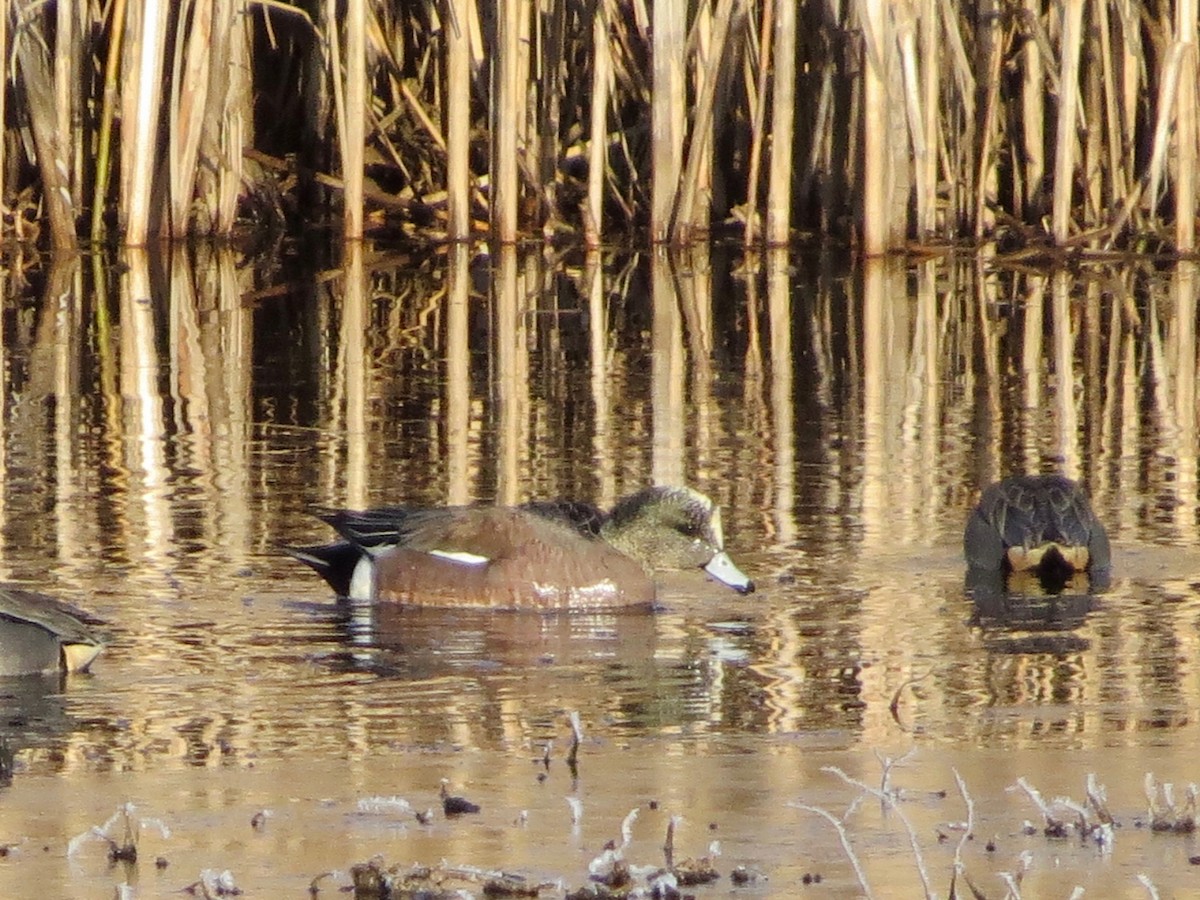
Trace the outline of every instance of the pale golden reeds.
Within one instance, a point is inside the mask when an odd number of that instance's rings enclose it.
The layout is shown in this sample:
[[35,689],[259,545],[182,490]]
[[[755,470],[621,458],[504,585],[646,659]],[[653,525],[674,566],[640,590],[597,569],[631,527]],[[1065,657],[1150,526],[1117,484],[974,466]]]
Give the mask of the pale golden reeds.
[[[786,244],[801,230],[854,241],[869,254],[920,242],[1001,238],[1103,248],[1145,241],[1187,253],[1195,249],[1198,123],[1197,0],[1148,9],[1132,0],[960,4],[950,0],[796,5],[771,0],[635,1],[508,0],[485,8],[473,0],[393,6],[368,0],[312,4],[219,0],[85,6],[17,0],[0,28],[0,41],[18,102],[8,107],[0,156],[6,238],[19,237],[17,206],[44,221],[51,245],[73,247],[85,215],[94,241],[114,219],[126,243],[234,231],[239,210],[251,220],[256,197],[276,195],[296,225],[340,212],[343,234],[355,238],[371,227],[461,241],[486,234],[503,243],[566,232],[595,245],[618,236],[684,244],[738,228],[747,244]],[[119,164],[119,192],[110,192],[108,171]]]

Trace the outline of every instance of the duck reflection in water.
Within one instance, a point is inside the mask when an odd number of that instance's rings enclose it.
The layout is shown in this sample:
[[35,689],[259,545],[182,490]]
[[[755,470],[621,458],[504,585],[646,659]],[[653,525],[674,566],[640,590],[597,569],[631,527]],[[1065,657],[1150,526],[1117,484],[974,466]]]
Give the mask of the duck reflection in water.
[[79,610],[48,595],[0,584],[0,786],[10,784],[13,774],[13,761],[17,750],[44,743],[73,730],[76,724],[65,712],[62,693],[63,679],[66,674],[87,670],[104,647],[106,636],[96,629],[100,622]]
[[967,563],[966,588],[974,601],[976,623],[988,622],[1010,630],[1067,631],[1080,625],[1095,603],[1095,593],[1108,588],[1112,559],[1108,537],[1081,486],[1059,474],[1011,476],[986,488],[968,520],[964,535],[964,550]]
[[315,569],[340,597],[417,606],[553,611],[594,610],[653,606],[657,596],[652,574],[659,571],[703,569],[709,576],[741,593],[752,593],[755,584],[727,556],[719,508],[707,497],[691,488],[654,486],[623,498],[608,513],[576,501],[537,501],[515,507],[467,506],[436,508],[390,507],[365,511],[332,510],[317,515],[337,530],[341,539],[325,545],[283,548],[291,555]]

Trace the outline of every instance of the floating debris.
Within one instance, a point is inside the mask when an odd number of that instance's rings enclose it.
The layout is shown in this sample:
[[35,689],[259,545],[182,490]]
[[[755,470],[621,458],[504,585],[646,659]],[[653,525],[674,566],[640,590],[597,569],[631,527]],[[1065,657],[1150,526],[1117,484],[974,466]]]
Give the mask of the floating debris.
[[267,820],[273,815],[269,810],[263,809],[255,813],[251,819],[251,826],[254,831],[264,831]]
[[730,876],[732,883],[739,886],[744,885],[751,884],[767,880],[767,876],[762,872],[756,869],[750,868],[744,865],[738,865],[731,871]]
[[[1059,797],[1047,802],[1038,790],[1023,777],[1017,779],[1016,786],[1023,790],[1038,808],[1044,819],[1043,835],[1052,838],[1066,838],[1074,831],[1083,839],[1091,839],[1104,850],[1111,850],[1114,834],[1114,821],[1106,806],[1106,790],[1096,782],[1094,774],[1089,774],[1085,791],[1088,799],[1088,806],[1082,805],[1066,797]],[[1071,813],[1075,820],[1069,820],[1061,813]]]
[[[137,862],[137,836],[140,828],[156,827],[164,838],[170,838],[170,829],[159,819],[142,819],[135,816],[136,808],[131,802],[120,806],[102,826],[96,826],[72,838],[68,844],[68,857],[75,855],[86,842],[93,841],[100,841],[108,845],[108,858],[111,863],[121,862],[132,864]],[[113,838],[111,833],[119,823],[122,827],[122,839],[119,841]]]
[[[485,897],[536,897],[550,884],[533,882],[522,875],[463,866],[457,867],[443,865],[432,867],[419,865],[386,867],[380,856],[367,862],[353,866],[350,871],[355,900],[395,900],[418,897],[422,900],[460,900],[466,894],[465,885],[478,886]],[[317,879],[309,891],[315,894]]]
[[1181,808],[1175,803],[1174,786],[1171,782],[1159,784],[1151,773],[1146,773],[1144,784],[1149,810],[1151,831],[1190,834],[1196,831],[1197,785],[1190,783],[1187,786],[1184,800]]
[[448,791],[448,779],[443,778],[441,782],[441,796],[444,814],[449,817],[453,817],[465,814],[472,814],[481,812],[480,806],[462,797],[450,795]]
[[236,884],[232,872],[228,869],[219,871],[212,869],[202,870],[199,880],[182,889],[182,892],[210,900],[214,898],[223,898],[240,896],[243,892]]
[[374,796],[359,799],[356,807],[358,812],[364,814],[394,814],[411,815],[415,812],[409,801],[401,797],[395,796],[386,797],[380,796]]

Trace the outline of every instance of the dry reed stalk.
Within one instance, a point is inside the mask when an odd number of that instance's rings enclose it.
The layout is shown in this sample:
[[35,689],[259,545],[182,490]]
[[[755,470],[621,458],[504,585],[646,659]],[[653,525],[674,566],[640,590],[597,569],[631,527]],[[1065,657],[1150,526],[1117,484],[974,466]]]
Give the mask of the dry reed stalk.
[[[769,246],[782,246],[790,240],[795,109],[796,105],[796,54],[797,12],[796,5],[785,0],[778,7],[774,26],[775,60],[772,101],[772,140],[768,176],[766,223],[766,239]],[[765,94],[760,94],[760,105],[764,104]]]
[[[172,237],[181,238],[189,232],[199,150],[204,127],[209,85],[210,48],[214,40],[213,4],[185,1],[179,7],[169,106],[170,126],[168,137],[168,157],[171,219],[168,225]],[[221,22],[218,30],[223,34],[233,23]]]
[[[215,172],[206,166],[197,174],[202,196],[212,196],[215,209],[214,233],[224,235],[232,233],[237,213],[237,202],[243,186],[244,148],[251,144],[252,129],[248,135],[247,123],[253,123],[253,87],[251,81],[251,50],[248,23],[248,0],[218,0],[217,21],[228,21],[230,26],[226,34],[217,36],[214,41],[213,54],[228,62],[227,76],[215,67],[209,71],[215,85],[223,85],[224,91],[210,91],[210,110],[202,150],[204,156],[215,161]],[[215,180],[215,187],[209,188],[210,179]]]
[[543,237],[548,240],[553,238],[560,225],[562,218],[559,201],[558,157],[565,148],[560,148],[559,140],[566,75],[565,54],[567,22],[565,3],[544,3],[548,8],[541,10],[538,17],[541,25],[537,30],[540,37],[537,58],[541,74],[535,79],[537,87],[539,128],[533,136],[537,152],[532,156],[539,162],[536,183],[541,192]]
[[129,63],[127,69],[131,76],[124,83],[132,88],[123,92],[124,103],[122,147],[128,148],[128,153],[122,155],[122,209],[125,227],[124,242],[129,247],[145,246],[149,237],[155,169],[158,161],[158,133],[161,110],[162,74],[167,24],[170,13],[169,4],[158,0],[147,0],[139,6],[135,5],[133,18],[129,20],[132,39],[126,41]]
[[49,220],[52,246],[58,250],[69,251],[76,247],[75,220],[76,208],[72,201],[70,178],[69,147],[65,145],[69,135],[58,133],[54,89],[47,45],[30,18],[23,22],[14,39],[26,107],[37,155],[38,165],[42,180],[43,200]]
[[1104,124],[1106,138],[1105,145],[1110,188],[1107,207],[1113,209],[1125,203],[1129,189],[1129,181],[1121,160],[1121,151],[1124,144],[1124,126],[1119,116],[1119,107],[1116,89],[1114,50],[1112,44],[1111,27],[1107,3],[1095,6],[1097,29],[1100,38],[1099,61],[1103,85],[1102,94],[1104,113],[1101,120]]
[[1177,252],[1190,253],[1196,249],[1195,230],[1197,207],[1197,180],[1196,175],[1197,145],[1200,140],[1200,125],[1197,118],[1198,97],[1197,20],[1200,15],[1197,0],[1176,0],[1176,28],[1177,40],[1184,49],[1181,59],[1180,86],[1176,100],[1176,179],[1175,248]]
[[[1027,40],[1021,52],[1022,68],[1020,115],[1021,135],[1024,167],[1018,173],[1021,179],[1022,191],[1013,199],[1019,199],[1018,214],[1027,223],[1042,212],[1043,182],[1046,170],[1044,121],[1045,117],[1045,75],[1042,56],[1035,41]],[[1027,23],[1036,23],[1041,5],[1040,0],[1024,0],[1023,14]]]
[[470,40],[466,25],[473,0],[449,0],[446,7],[450,21],[447,29],[446,108],[446,142],[448,209],[447,236],[450,241],[464,241],[470,238],[470,173],[469,166],[470,132]]
[[861,223],[863,252],[870,257],[880,255],[888,250],[888,235],[891,229],[888,220],[887,184],[889,155],[887,76],[885,63],[888,10],[884,0],[862,0],[860,7],[866,63],[862,68],[863,106],[861,116],[861,128],[863,136],[862,195]]
[[104,214],[107,204],[111,167],[112,131],[118,94],[118,82],[125,29],[126,0],[114,0],[111,14],[110,41],[105,62],[103,88],[103,96],[96,149],[96,162],[93,174],[93,189],[90,231],[90,238],[93,243],[102,242],[104,231]]
[[602,0],[597,5],[592,25],[593,70],[590,109],[588,187],[583,226],[585,242],[589,248],[599,247],[603,234],[603,197],[608,154],[607,125],[610,86],[612,81],[612,63],[609,44],[609,27],[608,0]]
[[1147,188],[1144,196],[1151,218],[1155,218],[1162,183],[1166,173],[1172,121],[1185,47],[1177,41],[1172,41],[1167,61],[1160,73],[1161,78],[1157,100],[1157,112],[1151,160],[1147,176]]
[[1079,61],[1083,38],[1082,27],[1084,0],[1063,0],[1061,18],[1059,90],[1056,131],[1055,162],[1051,230],[1055,242],[1061,244],[1069,238],[1072,192],[1076,160],[1078,156],[1076,123],[1079,106]]
[[[932,217],[936,201],[936,183],[930,178],[929,161],[933,154],[926,131],[927,101],[925,84],[918,67],[917,32],[925,17],[917,21],[918,14],[913,5],[901,4],[896,7],[892,17],[896,24],[896,37],[900,55],[904,87],[904,96],[910,144],[913,157],[918,232],[923,235],[931,231]],[[925,73],[934,68],[934,57],[925,53]],[[922,39],[922,50],[927,51]],[[922,27],[922,38],[926,29]]]
[[494,239],[503,244],[513,244],[517,241],[519,182],[517,154],[519,125],[523,108],[519,64],[522,10],[531,0],[503,0],[498,4],[497,21],[496,52],[494,61],[495,93],[492,124],[493,154],[491,169],[492,230]]
[[685,169],[680,190],[673,231],[676,243],[690,244],[698,233],[706,233],[709,225],[711,202],[713,127],[717,88],[725,64],[731,25],[742,17],[741,0],[719,0],[716,12],[708,17],[712,27],[707,50],[696,55],[699,82]]
[[987,0],[979,5],[977,13],[979,21],[976,33],[978,47],[977,56],[982,68],[982,85],[977,78],[978,92],[983,95],[977,105],[982,107],[981,139],[974,174],[974,208],[972,214],[975,238],[979,239],[991,232],[995,222],[994,208],[998,195],[996,161],[999,154],[997,146],[999,109],[999,91],[1001,83],[1003,43],[999,25],[1001,14],[1000,4],[992,0]]
[[[761,17],[761,28],[758,33],[757,54],[758,63],[752,91],[748,88],[752,79],[746,78],[748,98],[751,106],[751,140],[748,167],[743,235],[743,245],[749,249],[756,243],[761,226],[761,216],[758,205],[759,189],[759,173],[765,138],[764,130],[766,109],[765,99],[769,88],[773,45],[778,38],[774,25],[775,15],[775,0],[764,0]],[[793,27],[791,33],[794,37],[794,12],[793,8]]]
[[[1099,127],[1089,128],[1086,123],[1090,121],[1099,124],[1101,113],[1101,67],[1090,53],[1088,63],[1084,71],[1085,75],[1083,107],[1081,111],[1083,143],[1083,157],[1082,172],[1084,191],[1083,221],[1089,225],[1101,225],[1104,219],[1103,129]],[[1093,231],[1093,236],[1089,238],[1089,245],[1095,246],[1100,242],[1101,233]]]
[[[1143,72],[1141,64],[1143,55],[1141,28],[1132,0],[1122,0],[1118,5],[1122,39],[1121,43],[1122,51],[1118,59],[1121,67],[1118,74],[1120,83],[1119,94],[1122,133],[1120,149],[1121,156],[1126,162],[1127,170],[1128,194],[1131,194],[1137,181],[1136,165],[1137,155],[1134,151],[1134,143]],[[1133,208],[1135,202],[1131,196],[1126,205]]]
[[672,220],[682,169],[686,92],[684,69],[686,37],[686,3],[682,0],[658,0],[652,7],[652,46],[651,143],[651,174],[652,182],[650,218],[651,240],[656,243],[666,242],[671,237]]
[[81,203],[82,166],[84,143],[82,124],[81,99],[83,50],[82,23],[76,18],[83,13],[75,3],[59,2],[54,5],[55,19],[55,49],[53,63],[53,79],[57,125],[56,132],[61,151],[68,162],[65,175],[71,198],[71,207],[78,210]]
[[[366,0],[347,0],[344,26],[346,30],[346,47],[343,75],[345,79],[345,136],[343,143],[342,171],[345,185],[343,196],[343,234],[348,239],[359,240],[363,233],[363,221],[364,165],[367,105],[366,88],[366,35],[367,19]],[[335,19],[328,24],[331,29],[338,27]]]
[[938,34],[939,26],[936,0],[923,0],[919,21],[919,59],[925,60],[920,86],[923,117],[920,128],[924,136],[926,152],[923,160],[919,164],[925,170],[917,183],[923,182],[928,193],[924,216],[918,215],[918,229],[925,234],[932,234],[937,227],[938,189],[938,105],[940,81],[940,72]]
[[[0,210],[6,209],[8,197],[16,194],[15,185],[8,185],[5,177],[9,171],[6,164],[6,144],[4,124],[7,120],[6,115],[6,103],[7,99],[6,78],[0,76]],[[8,10],[6,8],[0,12],[0,59],[8,60],[11,56],[8,41]],[[0,214],[0,241],[6,240],[4,218]],[[0,266],[0,286],[3,286],[3,268]]]
[[[977,80],[971,67],[960,27],[960,16],[950,0],[937,0],[939,17],[945,42],[942,58],[950,62],[957,103],[953,110],[948,110],[939,132],[939,152],[946,157],[945,170],[950,189],[946,219],[949,231],[956,232],[961,228],[969,227],[975,195],[973,187],[978,170],[972,164],[976,157],[975,135],[978,129],[965,123],[976,123]],[[950,118],[956,109],[958,118]],[[957,141],[950,136],[959,134]]]

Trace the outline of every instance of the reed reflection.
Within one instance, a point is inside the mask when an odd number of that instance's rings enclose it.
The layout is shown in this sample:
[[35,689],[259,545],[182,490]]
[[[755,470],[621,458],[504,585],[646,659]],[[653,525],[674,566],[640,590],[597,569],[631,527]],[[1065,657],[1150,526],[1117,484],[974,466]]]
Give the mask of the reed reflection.
[[[1118,697],[1123,722],[1179,724],[1152,710],[1196,705],[1196,527],[1195,267],[1180,266],[1163,278],[1147,267],[1087,267],[1083,277],[990,269],[987,260],[877,263],[855,274],[830,261],[777,254],[734,261],[715,248],[678,260],[666,255],[499,253],[494,261],[463,248],[413,255],[373,255],[367,247],[281,288],[227,253],[124,256],[122,267],[67,264],[6,285],[0,433],[0,534],[7,577],[78,600],[114,624],[118,641],[97,665],[96,692],[75,701],[87,720],[132,722],[120,735],[92,728],[71,740],[106,747],[104,756],[172,754],[203,739],[286,753],[305,742],[338,753],[353,728],[357,747],[433,737],[449,665],[456,690],[455,740],[513,740],[533,727],[515,708],[560,709],[567,695],[617,728],[702,733],[831,730],[868,744],[902,736],[887,708],[901,684],[923,676],[920,726],[967,740],[1033,740],[1019,720],[977,727],[966,713],[999,702],[1078,702],[1084,739],[1101,741],[1104,704]],[[563,625],[507,619],[481,624],[469,640],[444,622],[455,651],[439,663],[435,631],[394,612],[397,624],[360,643],[319,584],[275,555],[274,541],[322,537],[306,513],[314,505],[448,504],[572,497],[601,504],[653,480],[691,482],[723,507],[727,541],[761,586],[751,603],[683,589],[646,621]],[[1076,471],[1117,544],[1114,588],[1097,605],[1037,611],[1055,643],[1017,643],[1036,629],[1003,632],[964,598],[959,535],[977,488],[1007,472]],[[388,702],[407,696],[419,713],[381,718],[365,684],[381,681]],[[503,702],[503,728],[473,732]]]

